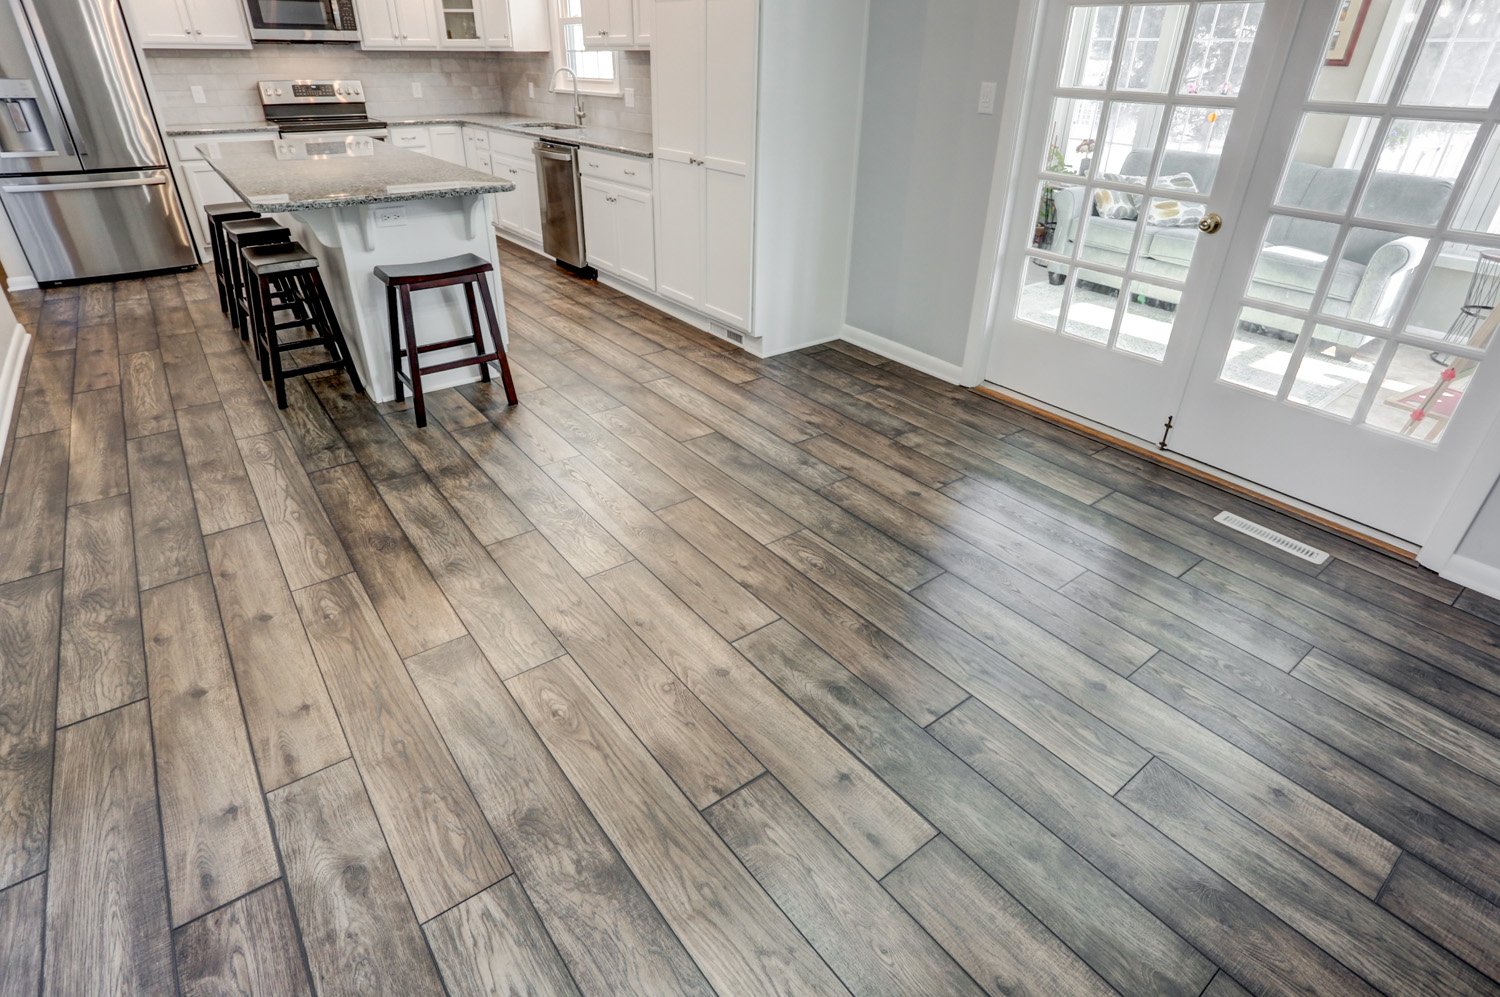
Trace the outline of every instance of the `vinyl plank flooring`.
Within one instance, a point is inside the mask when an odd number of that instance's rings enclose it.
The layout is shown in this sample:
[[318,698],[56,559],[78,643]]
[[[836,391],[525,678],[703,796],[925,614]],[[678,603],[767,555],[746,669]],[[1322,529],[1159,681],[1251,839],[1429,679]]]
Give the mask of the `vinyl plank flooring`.
[[[994,438],[968,430],[954,429],[941,417],[933,417],[931,430],[923,429],[904,434],[896,438],[901,445],[935,457],[955,469],[986,483],[995,481],[1023,484],[1033,491],[1044,489],[1086,503],[1094,503],[1111,492],[1108,487],[1014,446],[1004,438]],[[938,435],[938,427],[945,427],[949,435],[960,437],[956,442]]]
[[872,877],[882,877],[928,840],[935,831],[902,801],[639,564],[628,564],[595,577],[590,582],[611,607],[687,686],[822,823]]
[[276,408],[252,365],[242,350],[236,349],[231,352],[209,355],[207,361],[219,395],[237,439],[256,437],[282,430],[282,424]]
[[185,323],[186,331],[179,334],[159,336],[159,350],[174,406],[179,409],[215,403],[220,400],[198,336],[189,323]]
[[421,468],[381,418],[368,397],[354,392],[346,377],[340,376],[314,379],[310,383],[328,415],[371,479],[379,481],[416,472]]
[[[1000,650],[965,631],[968,619],[947,617],[856,567],[810,535],[800,534],[777,543],[771,549],[867,619],[876,620],[889,635],[935,667],[962,688],[1008,716],[1101,787],[1114,792],[1145,764],[1150,754],[1010,659]],[[1095,665],[1101,676],[1110,673]]]
[[926,725],[964,699],[967,693],[943,674],[877,626],[754,541],[701,502],[695,500],[664,510],[661,518],[772,609],[811,637],[816,644],[866,681],[906,715]]
[[67,496],[69,506],[124,494],[129,489],[126,462],[125,430],[120,390],[115,386],[75,395],[70,430],[70,457]]
[[211,581],[205,574],[150,590],[142,595],[141,613],[147,651],[152,728],[156,747],[157,775],[173,926],[184,924],[280,876]]
[[108,387],[118,387],[121,383],[120,359],[115,329],[112,324],[100,324],[79,329],[77,349],[75,357],[73,389],[76,395]]
[[774,613],[590,462],[580,456],[548,468],[548,473],[581,507],[676,594],[687,603],[725,639],[734,640],[778,618]]
[[1124,993],[1198,995],[1214,971],[1197,951],[1096,868],[922,729],[783,621],[740,640],[735,647],[898,792],[1106,980]]
[[306,378],[289,378],[286,384],[288,407],[280,412],[281,422],[303,466],[309,473],[355,461],[355,457],[331,421]]
[[43,927],[45,919],[45,875],[37,875],[0,892],[0,964],[5,970],[2,990],[8,995],[34,995],[41,991],[43,956]]
[[51,353],[39,352],[30,358],[25,371],[25,379],[18,408],[16,412],[15,435],[21,437],[68,429],[71,419],[74,354],[70,351]]
[[286,880],[306,950],[313,984],[319,994],[440,993],[442,988],[432,960],[353,762],[345,761],[271,793],[268,802],[286,869]]
[[145,296],[123,297],[117,288],[115,300],[114,313],[122,355],[136,352],[156,350],[158,343],[156,324],[150,302]]
[[1492,624],[1500,625],[1500,601],[1486,596],[1471,589],[1465,589],[1455,601],[1454,606],[1469,615]]
[[1380,898],[1380,905],[1496,980],[1500,980],[1500,953],[1493,941],[1500,933],[1500,907],[1475,895],[1447,877],[1408,856],[1402,856]]
[[128,440],[127,449],[137,572],[141,589],[145,590],[207,571],[207,564],[183,449],[177,432],[168,432],[157,435]]
[[[1088,994],[1103,997],[1116,992],[1017,901],[944,837],[929,843],[883,881],[884,886],[909,914],[991,994],[1019,995]],[[1002,937],[1007,944],[993,944]]]
[[547,304],[548,310],[553,314],[564,316],[585,329],[638,356],[659,353],[663,348],[663,344],[639,333],[577,300],[564,297]]
[[265,525],[256,523],[208,537],[206,545],[222,621],[262,786],[268,792],[350,756],[343,734]]
[[148,692],[129,496],[120,495],[71,507],[68,512],[66,555],[63,578],[62,633],[59,661],[56,720],[60,727],[141,699]]
[[159,353],[153,350],[126,354],[121,358],[124,413],[127,437],[132,438],[156,435],[176,428],[175,414],[169,387]]
[[465,638],[410,659],[407,665],[436,722],[559,951],[582,991],[591,994],[618,992],[708,994],[710,988],[518,706],[471,639]]
[[515,875],[427,923],[425,932],[450,993],[502,995],[523,993],[546,997],[568,997],[579,992]]
[[471,535],[426,476],[419,474],[383,482],[378,490],[456,614],[503,679],[564,653],[562,647],[481,544]]
[[1029,811],[1213,961],[1262,990],[1288,992],[1375,993],[1359,978],[1120,802],[1091,785],[994,713],[974,702],[963,706],[933,726],[938,738],[1006,794]]
[[261,512],[223,406],[216,403],[192,408],[178,408],[177,419],[201,531],[205,536],[250,523],[261,519]]
[[687,796],[699,809],[717,800],[763,771],[760,765],[709,710],[661,662],[614,612],[539,534],[530,533],[493,547],[497,561],[540,617]]
[[58,732],[53,808],[57,817],[51,838],[48,875],[44,993],[62,995],[89,993],[170,993],[175,988],[149,718],[147,705],[140,701]]
[[111,321],[114,314],[114,299],[113,284],[106,282],[83,285],[80,289],[77,317],[79,325],[88,325],[94,323]]
[[0,661],[6,664],[0,671],[0,801],[0,890],[36,875],[47,868],[51,793],[53,782],[53,751],[58,633],[61,615],[61,577],[55,572],[0,585]]
[[239,439],[239,448],[269,532],[286,575],[287,583],[294,590],[353,571],[338,535],[330,522],[306,473],[299,464],[285,433]]
[[66,502],[58,499],[65,496],[69,471],[69,433],[64,430],[15,439],[9,463],[8,478],[12,484],[0,500],[0,536],[6,539],[0,546],[0,584],[59,569],[63,566]]
[[467,631],[419,555],[360,466],[351,464],[313,473],[311,479],[336,533],[344,540],[344,546],[384,626],[401,657],[407,657],[460,637]]
[[564,657],[512,679],[509,684],[525,712],[695,961],[717,991],[733,993],[769,990],[848,993],[843,986],[634,737],[571,659]]
[[1357,598],[1369,605],[1387,610],[1474,648],[1500,656],[1500,629],[1490,624],[1500,623],[1500,619],[1485,621],[1459,607],[1452,607],[1429,596],[1419,594],[1400,586],[1391,586],[1383,577],[1334,558],[1318,576],[1318,581]]
[[625,562],[631,556],[603,528],[583,511],[564,491],[502,435],[492,429],[480,428],[457,431],[454,436],[460,445],[579,574],[588,576]]
[[980,994],[974,982],[883,888],[851,858],[786,789],[768,774],[714,805],[705,814],[713,827],[854,994]]
[[487,419],[495,428],[506,435],[527,457],[540,466],[577,456],[578,452],[572,445],[527,405],[510,406],[502,395],[484,389],[482,382],[478,387],[467,385],[458,389]]
[[38,354],[73,350],[76,345],[76,332],[80,317],[80,302],[78,296],[66,297],[50,295],[43,302],[38,318],[34,324],[35,342],[34,348]]
[[687,488],[697,497],[724,515],[733,517],[737,524],[761,543],[768,543],[796,531],[798,524],[759,495],[744,486],[683,445],[651,426],[647,420],[626,409],[617,409],[594,416],[600,423]]
[[297,604],[375,811],[419,921],[425,921],[493,884],[511,871],[434,725],[363,589],[351,574],[295,592]]
[[1121,801],[1265,906],[1384,992],[1489,993],[1494,989],[1469,967],[1372,902],[1316,867],[1162,761],[1154,761],[1118,795]]
[[822,495],[796,482],[725,437],[714,434],[689,442],[689,447],[747,487],[764,495],[776,495],[781,509],[793,518],[897,586],[908,590],[942,572],[940,568],[869,523],[835,505]]
[[212,997],[230,993],[293,995],[312,994],[284,884],[279,880],[208,914],[193,923],[179,928],[174,935],[175,960],[182,992],[187,997]]
[[404,411],[387,411],[384,417],[405,447],[417,460],[423,470],[479,542],[486,546],[534,529],[530,522],[442,426],[430,420],[426,428],[417,429],[413,415]]
[[817,434],[817,430],[786,412],[781,408],[750,393],[740,384],[727,380],[684,357],[669,351],[653,357],[653,362],[678,380],[786,441],[795,444]]

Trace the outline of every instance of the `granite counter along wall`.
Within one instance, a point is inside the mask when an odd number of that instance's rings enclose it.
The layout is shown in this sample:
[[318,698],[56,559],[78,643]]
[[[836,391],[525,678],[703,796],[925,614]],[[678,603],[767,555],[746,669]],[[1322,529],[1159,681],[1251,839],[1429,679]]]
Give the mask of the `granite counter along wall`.
[[[571,118],[572,95],[549,92],[553,58],[547,53],[395,52],[364,51],[354,46],[261,44],[248,51],[198,52],[152,51],[145,57],[157,113],[161,126],[264,123],[255,87],[258,80],[303,77],[362,80],[372,117],[400,120],[502,111],[547,119]],[[643,132],[651,131],[650,60],[647,52],[620,53],[621,86],[635,89],[635,108],[626,110],[620,97],[584,96],[592,124]],[[195,105],[190,92],[193,85],[203,86],[208,102]],[[422,82],[423,98],[411,97],[411,83]],[[537,98],[529,99],[527,83],[536,84]]]

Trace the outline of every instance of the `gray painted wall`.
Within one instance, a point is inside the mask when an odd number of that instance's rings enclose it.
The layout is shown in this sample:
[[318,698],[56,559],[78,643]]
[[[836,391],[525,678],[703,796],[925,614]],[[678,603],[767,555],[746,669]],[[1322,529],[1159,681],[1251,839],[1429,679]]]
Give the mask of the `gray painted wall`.
[[[1467,532],[1456,552],[1459,556],[1466,557],[1500,572],[1500,483],[1497,483]],[[1500,591],[1487,593],[1500,599]]]
[[[846,319],[849,324],[958,366],[963,360],[999,134],[1000,115],[1016,16],[1015,0],[872,0],[849,288]],[[995,116],[977,114],[980,82],[993,80],[1001,88]]]

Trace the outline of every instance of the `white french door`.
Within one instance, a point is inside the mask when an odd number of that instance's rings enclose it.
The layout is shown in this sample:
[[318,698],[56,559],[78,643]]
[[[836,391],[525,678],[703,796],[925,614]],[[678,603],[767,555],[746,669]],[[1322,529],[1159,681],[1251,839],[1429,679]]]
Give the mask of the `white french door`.
[[1003,309],[986,377],[1004,387],[1144,439],[1157,440],[1182,391],[1216,275],[1224,265],[1224,239],[1207,237],[1221,208],[1242,198],[1266,92],[1284,54],[1275,50],[1274,37],[1288,35],[1294,14],[1287,0],[1264,2],[1046,3],[1023,140],[1023,169],[1012,191],[1018,205],[1035,206],[1010,233],[1000,291]]
[[[1003,387],[1154,443],[1172,417],[1166,448],[1420,546],[1428,538],[1447,499],[1500,414],[1500,360],[1491,360],[1500,310],[1500,0],[1271,0],[1261,3],[1049,4],[1030,115],[1024,142],[1034,168],[1013,194],[1038,205],[1035,224],[1013,225],[997,332],[987,377]],[[1223,215],[1222,232],[1212,238],[1177,223],[1202,213]]]
[[1382,21],[1362,25],[1347,56],[1343,45],[1355,29],[1340,0],[1307,0],[1229,253],[1170,441],[1172,449],[1418,545],[1423,544],[1500,411],[1500,361],[1493,358],[1500,289],[1500,7],[1491,0],[1391,0]]

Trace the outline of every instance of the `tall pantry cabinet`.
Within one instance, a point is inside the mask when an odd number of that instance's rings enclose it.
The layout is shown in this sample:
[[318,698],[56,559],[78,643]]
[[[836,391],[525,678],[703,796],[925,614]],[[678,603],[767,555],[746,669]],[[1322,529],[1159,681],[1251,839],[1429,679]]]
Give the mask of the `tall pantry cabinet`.
[[730,336],[753,352],[768,356],[842,335],[869,0],[655,0],[651,50],[658,294],[741,336]]

